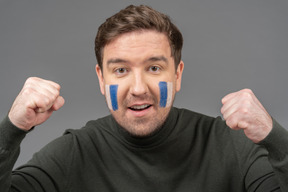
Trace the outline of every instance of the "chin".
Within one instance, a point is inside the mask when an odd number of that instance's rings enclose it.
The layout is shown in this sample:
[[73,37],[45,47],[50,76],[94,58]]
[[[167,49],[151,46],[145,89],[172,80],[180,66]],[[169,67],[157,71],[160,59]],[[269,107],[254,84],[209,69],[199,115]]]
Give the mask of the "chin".
[[161,127],[162,126],[158,127],[157,127],[153,129],[149,128],[147,129],[149,130],[145,129],[139,129],[135,128],[131,129],[124,128],[126,132],[128,132],[131,136],[139,138],[143,138],[152,136],[153,135],[159,131]]
[[132,121],[124,118],[116,120],[121,127],[132,136],[135,137],[148,137],[155,134],[156,133],[160,130],[164,123],[168,115],[164,115],[166,116],[162,116],[151,119],[151,118],[140,119]]

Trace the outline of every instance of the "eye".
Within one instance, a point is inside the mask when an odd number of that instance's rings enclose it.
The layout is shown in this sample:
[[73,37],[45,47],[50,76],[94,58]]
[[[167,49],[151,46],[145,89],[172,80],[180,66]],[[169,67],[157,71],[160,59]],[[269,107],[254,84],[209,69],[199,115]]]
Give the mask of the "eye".
[[150,68],[149,66],[149,71],[154,72],[159,72],[160,71],[160,67],[156,66],[151,66]]
[[117,68],[115,71],[116,74],[121,74],[119,75],[127,73],[127,69],[125,68]]

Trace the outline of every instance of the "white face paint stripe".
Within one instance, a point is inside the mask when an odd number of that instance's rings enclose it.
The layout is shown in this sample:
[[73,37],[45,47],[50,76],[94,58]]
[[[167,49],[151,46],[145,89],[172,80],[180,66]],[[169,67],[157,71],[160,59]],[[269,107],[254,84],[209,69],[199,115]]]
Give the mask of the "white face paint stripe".
[[167,102],[166,107],[170,107],[172,105],[172,101],[173,89],[173,83],[171,82],[167,82]]
[[114,111],[118,110],[118,104],[117,97],[118,85],[116,84],[112,85],[105,85],[105,93],[107,104],[109,109]]
[[105,85],[105,93],[107,104],[109,109],[112,110],[112,106],[110,92],[110,86],[109,85]]

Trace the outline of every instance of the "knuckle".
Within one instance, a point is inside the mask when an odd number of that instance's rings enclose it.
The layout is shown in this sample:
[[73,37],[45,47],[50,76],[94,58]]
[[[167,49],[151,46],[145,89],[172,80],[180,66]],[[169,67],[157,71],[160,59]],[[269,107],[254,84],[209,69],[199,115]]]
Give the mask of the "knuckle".
[[245,99],[249,99],[252,98],[252,94],[250,92],[244,91],[242,92],[241,93],[241,97]]
[[21,91],[23,96],[29,96],[33,94],[34,94],[35,90],[31,87],[29,86],[25,86],[27,87],[24,87],[22,91]]
[[252,93],[253,93],[251,89],[247,88],[246,88],[241,91],[246,92],[251,94]]
[[249,109],[245,107],[242,107],[239,111],[240,113],[244,115],[248,115],[249,113]]
[[239,108],[239,112],[243,114],[247,114],[248,113],[250,108],[251,108],[251,102],[246,100],[244,101],[243,101]]
[[29,82],[34,81],[34,77],[31,77],[27,78],[26,82]]
[[37,77],[29,77],[28,79],[27,77],[26,83],[31,83],[39,80],[38,79]]

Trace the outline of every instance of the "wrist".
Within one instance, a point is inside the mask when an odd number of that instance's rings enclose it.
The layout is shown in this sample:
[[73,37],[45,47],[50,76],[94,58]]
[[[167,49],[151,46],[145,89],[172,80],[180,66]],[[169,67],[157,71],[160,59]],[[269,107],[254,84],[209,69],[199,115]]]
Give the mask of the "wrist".
[[20,144],[28,132],[29,131],[27,131],[20,129],[13,124],[10,120],[8,116],[6,116],[0,123],[0,147],[1,149],[10,151],[14,149],[15,147],[19,147]]

